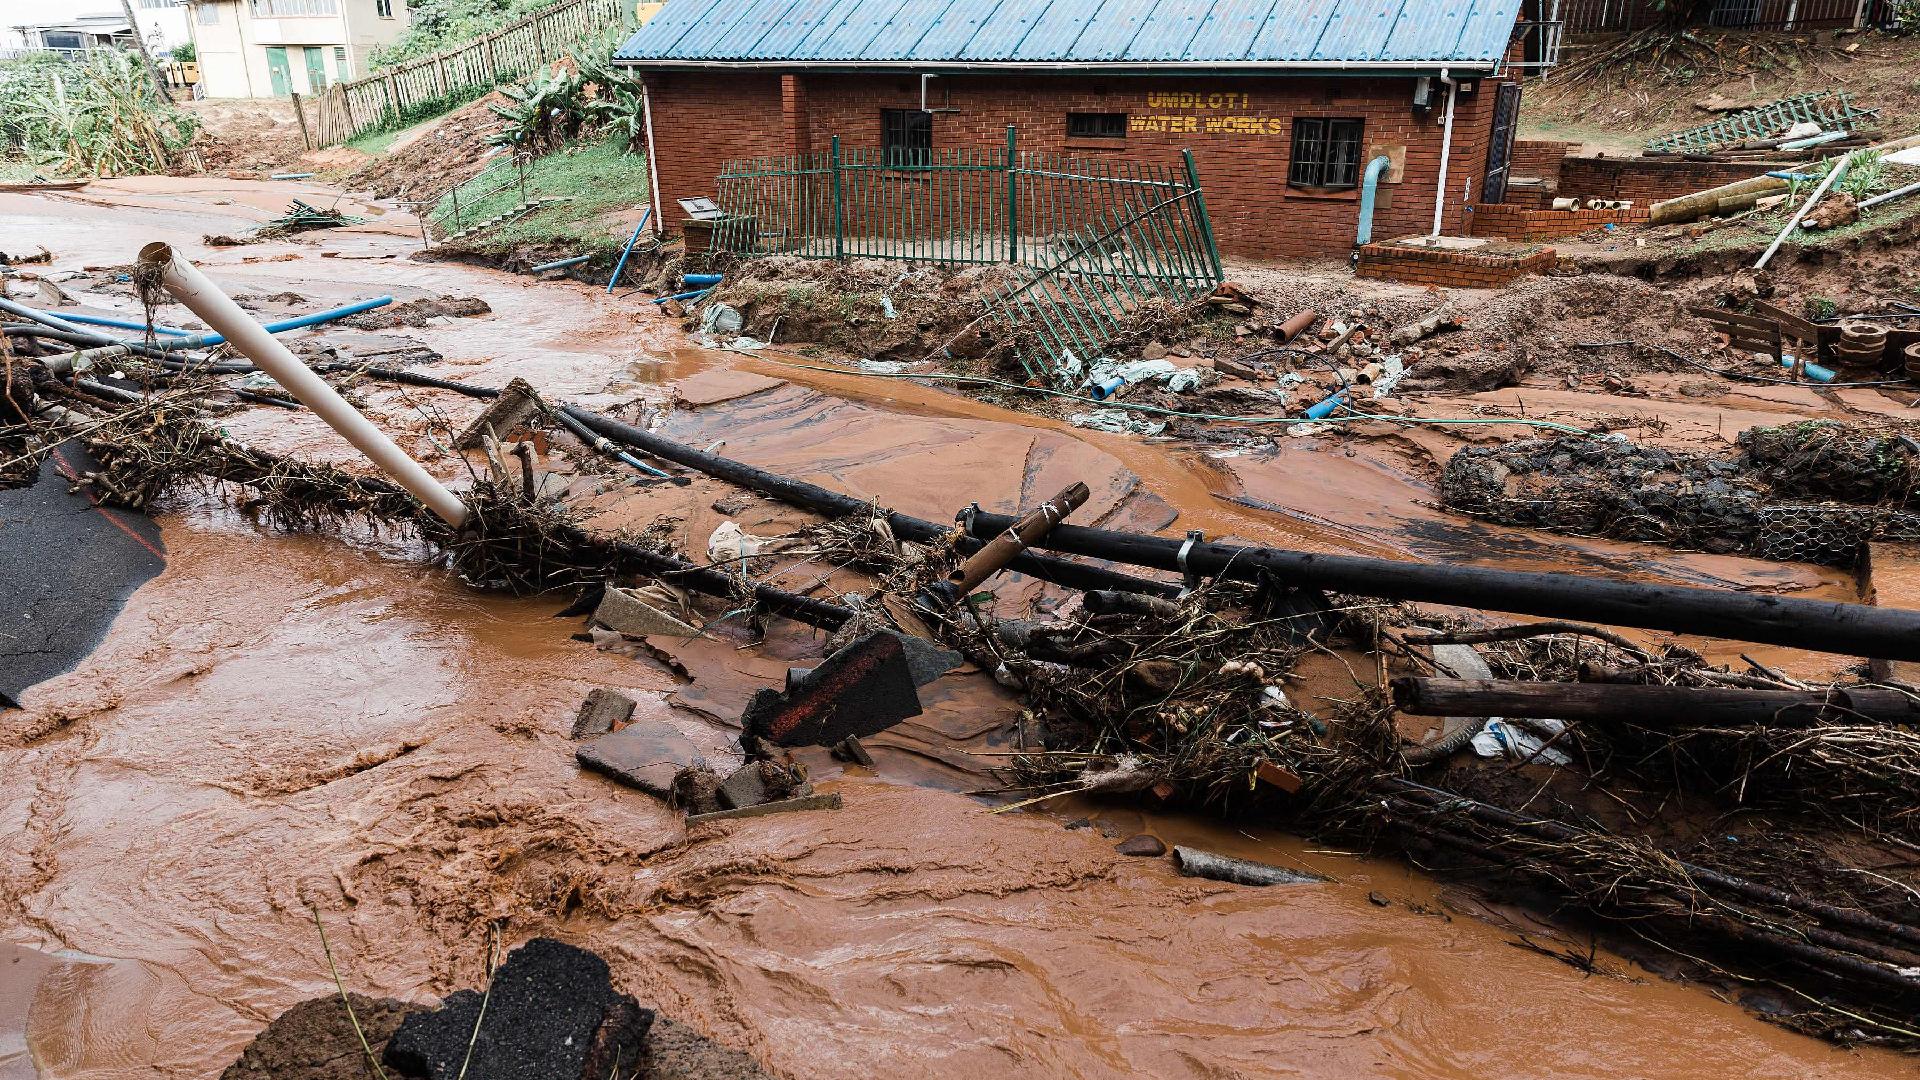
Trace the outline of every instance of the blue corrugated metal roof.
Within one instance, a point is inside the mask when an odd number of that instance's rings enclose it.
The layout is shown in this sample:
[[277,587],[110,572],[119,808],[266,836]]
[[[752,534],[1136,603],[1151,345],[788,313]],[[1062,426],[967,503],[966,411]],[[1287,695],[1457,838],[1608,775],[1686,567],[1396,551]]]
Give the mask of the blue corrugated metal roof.
[[1463,69],[1492,69],[1507,47],[1522,0],[672,0],[617,51],[615,59],[643,66],[868,67],[883,65],[929,70],[966,67],[1090,67],[1106,69],[1406,69],[1450,65]]

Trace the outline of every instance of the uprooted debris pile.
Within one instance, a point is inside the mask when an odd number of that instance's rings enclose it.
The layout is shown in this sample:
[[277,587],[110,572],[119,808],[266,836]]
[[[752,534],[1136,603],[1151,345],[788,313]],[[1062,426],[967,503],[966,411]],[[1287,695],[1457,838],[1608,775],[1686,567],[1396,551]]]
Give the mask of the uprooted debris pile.
[[342,322],[357,329],[372,330],[425,326],[435,318],[464,318],[490,314],[493,308],[479,297],[462,297],[442,296],[413,300],[391,305],[346,318]]
[[1827,420],[1744,431],[1737,441],[1742,453],[1734,458],[1640,446],[1619,438],[1530,440],[1493,447],[1463,447],[1446,463],[1439,488],[1447,508],[1505,524],[1579,535],[1652,542],[1717,553],[1745,552],[1790,561],[1849,564],[1867,539],[1912,537],[1920,519],[1905,509],[1920,477],[1920,442],[1878,427]]

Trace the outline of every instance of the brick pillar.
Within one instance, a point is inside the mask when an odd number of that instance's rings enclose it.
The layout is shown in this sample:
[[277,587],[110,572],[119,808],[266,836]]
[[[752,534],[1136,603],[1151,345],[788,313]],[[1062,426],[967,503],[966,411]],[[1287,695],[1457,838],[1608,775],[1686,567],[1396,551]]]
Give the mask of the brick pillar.
[[801,74],[781,75],[781,96],[783,120],[783,131],[788,154],[799,155],[810,151],[810,134],[808,120],[808,106],[805,86]]

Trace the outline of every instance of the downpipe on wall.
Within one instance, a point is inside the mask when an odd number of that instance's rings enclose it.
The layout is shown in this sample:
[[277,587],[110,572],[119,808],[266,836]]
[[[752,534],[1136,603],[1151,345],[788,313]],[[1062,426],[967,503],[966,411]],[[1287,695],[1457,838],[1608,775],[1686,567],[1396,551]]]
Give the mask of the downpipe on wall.
[[1438,79],[1448,88],[1446,110],[1443,125],[1443,137],[1436,189],[1434,215],[1430,237],[1438,238],[1442,231],[1458,86],[1458,80],[1453,77],[1448,68],[1442,68]]

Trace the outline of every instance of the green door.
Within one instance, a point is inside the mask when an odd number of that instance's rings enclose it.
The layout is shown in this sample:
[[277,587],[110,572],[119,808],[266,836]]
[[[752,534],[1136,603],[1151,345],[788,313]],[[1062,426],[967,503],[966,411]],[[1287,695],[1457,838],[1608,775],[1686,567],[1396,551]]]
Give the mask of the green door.
[[327,80],[325,58],[325,50],[320,47],[305,47],[305,64],[308,78],[309,92],[315,95],[322,93],[327,88]]
[[285,47],[268,47],[266,52],[272,92],[275,96],[284,97],[291,95],[291,82],[287,51]]

